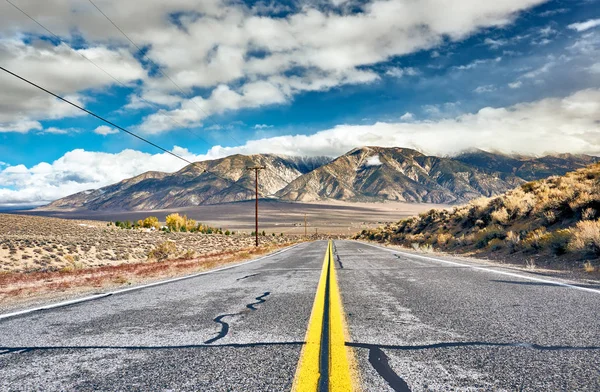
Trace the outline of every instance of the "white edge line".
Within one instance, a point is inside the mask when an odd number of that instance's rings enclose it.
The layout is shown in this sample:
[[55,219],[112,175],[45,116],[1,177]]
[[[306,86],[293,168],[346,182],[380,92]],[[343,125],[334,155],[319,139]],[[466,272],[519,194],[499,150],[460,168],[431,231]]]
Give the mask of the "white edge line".
[[303,242],[288,247],[267,255],[255,259],[232,265],[211,270],[169,279],[159,281],[143,285],[113,291],[89,296],[42,306],[4,314],[0,314],[0,320],[30,313],[42,310],[47,310],[79,303],[86,302],[106,297],[113,295],[125,293],[165,284],[193,278],[204,275],[234,268],[259,261],[285,252],[305,243]]
[[533,277],[510,272],[493,269],[455,262],[426,256],[418,255],[397,250],[376,245],[375,245],[360,241],[363,244],[393,253],[401,254],[405,256],[444,263],[458,266],[467,267],[472,269],[484,271],[523,279],[551,284],[594,293],[600,294],[600,290],[578,286],[566,283],[550,280]]

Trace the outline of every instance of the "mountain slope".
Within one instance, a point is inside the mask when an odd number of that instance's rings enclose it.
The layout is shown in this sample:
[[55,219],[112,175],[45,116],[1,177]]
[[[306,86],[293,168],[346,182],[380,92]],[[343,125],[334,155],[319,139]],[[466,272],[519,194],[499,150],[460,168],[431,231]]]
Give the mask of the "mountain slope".
[[556,256],[565,256],[564,260],[579,261],[588,261],[586,269],[590,270],[595,268],[589,260],[600,260],[600,163],[596,163],[565,175],[526,183],[497,197],[479,199],[453,209],[435,210],[383,227],[362,232],[355,237],[416,247],[435,248],[455,252],[468,252],[514,258],[524,260],[526,255],[539,255],[541,264],[557,261]]
[[473,150],[459,155],[455,159],[467,164],[486,170],[500,173],[503,178],[509,176],[516,176],[527,181],[531,181],[544,178],[553,175],[564,175],[569,172],[585,167],[596,162],[600,161],[600,158],[586,155],[566,154],[562,154],[550,155],[539,158],[520,156],[513,156],[497,153],[492,153],[481,150]]
[[288,157],[268,154],[245,156],[239,154],[220,159],[198,162],[187,166],[175,173],[148,172],[143,174],[97,190],[81,192],[56,201],[42,208],[47,210],[60,209],[115,210],[142,210],[168,208],[239,201],[254,198],[254,174],[245,168],[254,165],[264,165],[267,169],[260,172],[259,192],[262,197],[270,196],[296,178],[330,160],[322,157],[308,158]]
[[361,147],[353,150],[333,160],[323,157],[290,157],[271,154],[235,155],[220,159],[198,162],[173,173],[149,172],[100,189],[81,192],[58,200],[40,209],[46,210],[69,209],[104,210],[138,210],[159,209],[240,201],[254,198],[254,173],[246,170],[246,166],[263,165],[268,169],[260,171],[259,196],[291,201],[345,200],[352,201],[383,201],[388,200],[412,202],[447,203],[463,203],[478,197],[497,195],[529,180],[563,174],[592,162],[598,161],[598,157],[563,154],[538,158],[503,155],[477,150],[468,152],[453,158],[429,156],[408,148]]
[[428,156],[414,150],[403,148],[364,147],[355,149],[324,166],[296,179],[276,194],[282,199],[296,201],[311,201],[329,198],[341,200],[394,200],[412,202],[450,203],[463,202],[483,195],[488,196],[503,192],[523,181],[511,175],[502,180],[497,173],[485,171],[454,159]]

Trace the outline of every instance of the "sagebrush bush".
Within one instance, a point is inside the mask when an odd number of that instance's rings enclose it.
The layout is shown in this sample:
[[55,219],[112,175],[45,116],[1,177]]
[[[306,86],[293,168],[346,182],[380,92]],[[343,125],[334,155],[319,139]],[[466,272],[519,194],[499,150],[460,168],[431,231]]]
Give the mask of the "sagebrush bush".
[[168,240],[158,244],[154,249],[150,250],[148,254],[148,258],[157,260],[158,261],[163,261],[167,259],[175,256],[177,252],[177,247],[175,242]]
[[567,229],[560,229],[545,235],[542,239],[542,248],[548,248],[554,255],[560,255],[565,254],[567,250],[570,242],[573,236],[571,230]]
[[596,220],[597,221],[586,220],[578,222],[573,230],[573,238],[569,245],[569,248],[574,251],[587,252],[596,255],[600,255],[600,219]]

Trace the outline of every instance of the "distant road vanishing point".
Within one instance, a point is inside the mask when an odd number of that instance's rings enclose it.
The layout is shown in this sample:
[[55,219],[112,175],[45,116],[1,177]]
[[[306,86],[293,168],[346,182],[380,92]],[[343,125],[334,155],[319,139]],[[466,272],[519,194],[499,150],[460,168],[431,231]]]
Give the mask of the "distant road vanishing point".
[[415,254],[353,241],[306,242],[261,259],[183,279],[34,310],[0,315],[0,391],[89,391],[93,390],[120,391],[454,391],[600,391],[600,287],[454,258]]

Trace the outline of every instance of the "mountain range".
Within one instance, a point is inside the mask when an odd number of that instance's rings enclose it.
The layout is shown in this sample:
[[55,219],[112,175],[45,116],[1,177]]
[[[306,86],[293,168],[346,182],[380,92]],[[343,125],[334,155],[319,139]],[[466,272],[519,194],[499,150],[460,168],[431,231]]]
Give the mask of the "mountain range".
[[48,210],[150,210],[241,201],[254,198],[254,173],[246,168],[255,165],[265,166],[265,170],[260,170],[259,197],[291,201],[307,202],[322,200],[369,201],[395,201],[441,203],[464,203],[477,197],[498,195],[522,183],[568,172],[599,161],[599,157],[565,154],[536,157],[515,156],[477,150],[469,151],[454,157],[429,156],[407,148],[360,147],[332,160],[327,157],[300,157],[271,154],[242,155],[238,154],[219,159],[197,162],[174,173],[148,172],[99,189],[80,192],[55,201],[39,209]]

